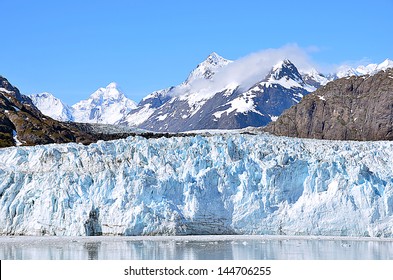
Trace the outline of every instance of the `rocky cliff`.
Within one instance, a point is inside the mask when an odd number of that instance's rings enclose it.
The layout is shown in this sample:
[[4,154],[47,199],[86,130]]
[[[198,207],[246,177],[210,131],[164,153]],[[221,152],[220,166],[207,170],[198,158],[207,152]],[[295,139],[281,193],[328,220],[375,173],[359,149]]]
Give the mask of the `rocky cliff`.
[[371,76],[367,75],[358,77],[353,76],[336,80],[320,88],[315,92],[304,97],[299,104],[289,109],[275,122],[269,124],[264,130],[276,135],[296,137],[339,140],[393,140],[393,69],[388,69]]

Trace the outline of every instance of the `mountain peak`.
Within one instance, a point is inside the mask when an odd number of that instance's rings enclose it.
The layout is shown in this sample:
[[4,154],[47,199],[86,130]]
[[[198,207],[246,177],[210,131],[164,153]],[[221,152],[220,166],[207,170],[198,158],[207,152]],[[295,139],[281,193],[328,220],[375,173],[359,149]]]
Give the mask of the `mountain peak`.
[[112,82],[104,88],[102,87],[95,91],[87,100],[83,100],[73,105],[74,115],[75,121],[80,122],[113,124],[119,120],[129,112],[137,107],[137,104],[133,101],[127,98],[118,88],[118,83]]
[[381,63],[377,66],[378,71],[379,70],[385,70],[389,68],[393,68],[393,61],[389,59],[386,59]]
[[228,60],[222,57],[213,51],[211,54],[192,71],[185,82],[187,84],[195,80],[202,79],[211,79],[215,73],[219,71],[220,69],[221,68],[227,65],[233,61],[229,60]]
[[204,62],[206,62],[212,65],[217,65],[223,63],[225,64],[228,60],[227,60],[221,56],[216,53],[217,52],[212,52],[206,59]]
[[221,57],[221,56],[217,54],[217,53],[213,51],[212,54],[211,52],[209,56],[216,57]]
[[102,102],[105,100],[109,99],[113,99],[118,100],[124,98],[124,94],[119,90],[118,85],[117,83],[113,82],[112,82],[109,84],[104,88],[105,87],[100,88],[93,93],[90,97],[90,99],[94,99],[101,100],[100,102]]
[[288,79],[291,79],[298,82],[302,81],[302,79],[301,75],[295,65],[288,59],[283,59],[285,60],[280,61],[276,64],[273,67],[271,71],[268,76],[269,81],[270,80],[279,80],[285,77]]
[[290,68],[294,67],[296,68],[292,62],[288,59],[283,59],[285,60],[282,60],[277,63],[273,66],[273,71],[279,70],[285,68]]
[[56,97],[52,94],[48,92],[41,92],[43,93],[39,93],[28,95],[31,99],[33,97],[46,98],[54,98]]
[[5,77],[1,76],[0,77],[0,90],[1,88],[3,92],[4,90],[9,94],[10,94],[15,97],[18,101],[22,101],[22,96],[17,88],[10,84],[8,80]]
[[212,52],[206,59],[197,66],[197,68],[202,67],[208,67],[219,68],[224,66],[231,62],[233,61],[231,61],[226,59],[216,53],[217,52]]
[[109,83],[106,87],[107,89],[110,88],[117,88],[118,86],[119,85],[115,82],[113,82]]

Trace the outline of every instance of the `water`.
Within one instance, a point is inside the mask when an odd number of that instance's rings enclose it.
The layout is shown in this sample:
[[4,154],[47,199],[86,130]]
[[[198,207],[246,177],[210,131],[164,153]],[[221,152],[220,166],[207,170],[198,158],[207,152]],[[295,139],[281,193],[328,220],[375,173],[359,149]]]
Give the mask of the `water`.
[[301,259],[322,260],[351,260],[364,259],[368,260],[387,259],[393,259],[393,240],[387,239],[365,239],[329,237],[320,238],[316,237],[304,238],[296,237],[258,236],[196,236],[174,237],[169,237],[0,237],[0,259],[7,260],[41,259],[50,260],[180,260],[260,260],[264,259],[273,260]]

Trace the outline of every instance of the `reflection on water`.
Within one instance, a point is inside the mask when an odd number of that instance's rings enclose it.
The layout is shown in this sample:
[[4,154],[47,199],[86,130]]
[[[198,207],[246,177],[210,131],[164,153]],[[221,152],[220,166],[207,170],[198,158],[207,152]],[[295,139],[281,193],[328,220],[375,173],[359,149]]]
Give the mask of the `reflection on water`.
[[280,259],[393,259],[393,241],[343,240],[293,239],[264,239],[260,237],[253,238],[229,237],[221,239],[217,236],[201,240],[194,238],[147,238],[131,239],[124,237],[114,237],[67,238],[27,238],[22,237],[10,238],[0,238],[0,259],[70,259],[81,260],[85,259],[92,260],[102,259],[165,260],[180,259],[184,260],[191,259],[201,260],[206,259],[210,260],[217,259],[221,260],[232,259],[267,259],[271,260]]
[[101,242],[99,241],[97,242],[88,242],[84,243],[83,247],[87,250],[88,256],[88,260],[97,260],[99,259],[98,254],[99,256],[99,251],[101,244]]

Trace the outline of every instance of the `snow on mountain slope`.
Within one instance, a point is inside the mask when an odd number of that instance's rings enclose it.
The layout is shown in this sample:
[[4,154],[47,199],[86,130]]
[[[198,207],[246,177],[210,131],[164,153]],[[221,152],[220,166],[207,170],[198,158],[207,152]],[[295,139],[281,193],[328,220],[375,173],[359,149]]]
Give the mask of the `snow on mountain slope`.
[[86,235],[85,226],[93,226],[106,234],[144,235],[221,234],[275,234],[298,235],[378,236],[393,237],[393,142],[351,142],[295,139],[265,135],[226,134],[207,137],[198,136],[149,139],[139,137],[107,142],[101,142],[87,146],[72,144],[9,148],[0,150],[0,233],[6,234],[43,235]]
[[378,71],[383,70],[385,70],[389,68],[393,68],[393,61],[389,59],[387,59],[378,65],[377,66],[376,70]]
[[314,68],[311,69],[307,71],[302,71],[300,72],[305,83],[316,88],[326,85],[328,82],[334,80],[331,78],[329,78],[322,74],[317,70]]
[[342,65],[337,69],[337,73],[334,75],[338,78],[340,78],[352,76],[373,75],[382,70],[385,70],[389,68],[393,68],[393,61],[388,59],[386,59],[386,60],[379,64],[369,64],[365,66],[361,65],[354,68],[350,66],[346,65]]
[[116,83],[112,82],[105,88],[100,88],[89,97],[89,99],[81,101],[73,105],[72,107],[74,111],[74,118],[76,122],[94,123],[113,124],[119,121],[123,117],[128,114],[131,110],[136,108],[137,106],[135,102],[127,98],[118,88]]
[[63,121],[74,121],[73,112],[73,108],[67,105],[57,98],[50,93],[45,92],[41,93],[28,95],[31,100],[32,100],[34,105],[45,115],[50,117],[56,120]]
[[119,124],[130,126],[138,126],[148,120],[151,115],[153,115],[157,108],[162,105],[171,98],[170,93],[173,87],[166,89],[155,91],[143,98],[136,108],[132,110],[126,115],[121,118],[121,119],[116,122]]

